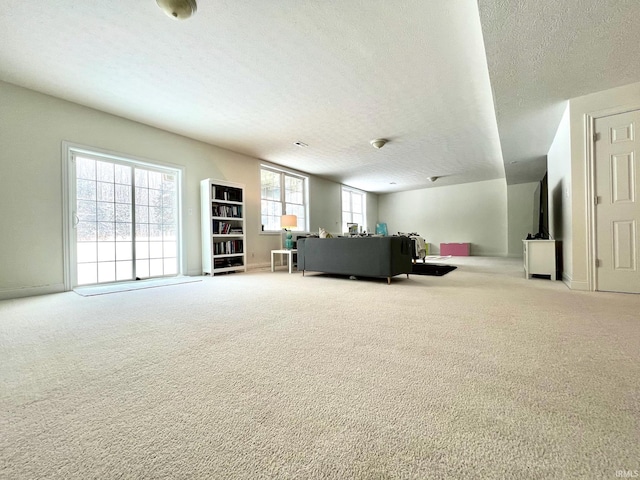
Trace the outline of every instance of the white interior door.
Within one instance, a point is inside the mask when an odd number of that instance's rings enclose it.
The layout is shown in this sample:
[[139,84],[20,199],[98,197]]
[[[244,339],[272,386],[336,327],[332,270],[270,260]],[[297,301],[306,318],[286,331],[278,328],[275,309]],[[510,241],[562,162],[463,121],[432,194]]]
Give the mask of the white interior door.
[[71,200],[73,212],[71,256],[72,286],[107,283],[153,277],[178,275],[179,271],[178,218],[178,173],[119,160],[74,153],[71,158],[73,175]]
[[640,272],[638,256],[640,241],[638,225],[640,221],[640,207],[637,196],[640,181],[636,156],[640,152],[637,128],[640,124],[640,110],[596,119],[595,130],[598,139],[595,144],[595,176],[596,206],[595,210],[597,266],[596,271],[596,290],[632,293],[640,293]]

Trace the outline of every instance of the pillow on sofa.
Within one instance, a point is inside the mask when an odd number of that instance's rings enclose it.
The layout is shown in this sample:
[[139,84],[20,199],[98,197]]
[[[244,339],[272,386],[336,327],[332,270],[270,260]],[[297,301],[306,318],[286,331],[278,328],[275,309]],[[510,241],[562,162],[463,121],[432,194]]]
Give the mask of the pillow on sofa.
[[320,227],[319,230],[319,238],[333,238],[332,234],[331,234],[324,229],[325,228]]

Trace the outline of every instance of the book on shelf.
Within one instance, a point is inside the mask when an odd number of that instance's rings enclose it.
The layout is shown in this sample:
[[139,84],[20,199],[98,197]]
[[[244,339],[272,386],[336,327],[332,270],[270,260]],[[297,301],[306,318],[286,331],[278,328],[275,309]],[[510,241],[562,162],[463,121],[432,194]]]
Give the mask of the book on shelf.
[[222,242],[217,242],[213,244],[214,249],[214,255],[219,255],[238,254],[243,253],[243,240],[229,240]]
[[242,226],[238,225],[233,225],[232,223],[219,221],[214,219],[213,224],[213,230],[212,230],[214,234],[242,234],[243,232]]
[[217,200],[237,202],[242,202],[242,190],[237,188],[229,187],[217,186],[212,186],[212,199]]
[[220,258],[214,260],[214,268],[219,269],[233,267],[242,267],[244,264],[242,258],[233,257],[231,258]]
[[218,217],[237,218],[242,218],[242,207],[233,205],[212,205],[212,216]]

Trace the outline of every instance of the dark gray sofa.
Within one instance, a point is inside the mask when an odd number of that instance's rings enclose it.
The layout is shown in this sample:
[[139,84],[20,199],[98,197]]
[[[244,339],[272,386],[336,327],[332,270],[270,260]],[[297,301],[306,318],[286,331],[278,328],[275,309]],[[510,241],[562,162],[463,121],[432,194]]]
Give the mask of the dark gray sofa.
[[390,283],[391,277],[401,274],[410,274],[412,269],[412,261],[411,240],[406,237],[360,237],[356,238],[341,237],[337,238],[299,238],[297,244],[297,260],[298,270],[303,272],[310,271],[344,275],[370,277],[384,277]]

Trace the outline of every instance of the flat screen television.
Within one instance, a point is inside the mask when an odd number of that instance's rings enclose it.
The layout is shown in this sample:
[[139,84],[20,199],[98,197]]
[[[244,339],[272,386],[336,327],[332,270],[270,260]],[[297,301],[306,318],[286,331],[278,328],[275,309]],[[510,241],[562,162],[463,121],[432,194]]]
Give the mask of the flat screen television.
[[548,194],[547,173],[546,173],[539,183],[534,193],[533,206],[534,204],[532,232],[534,231],[533,238],[542,239],[549,239],[549,226],[548,203]]

